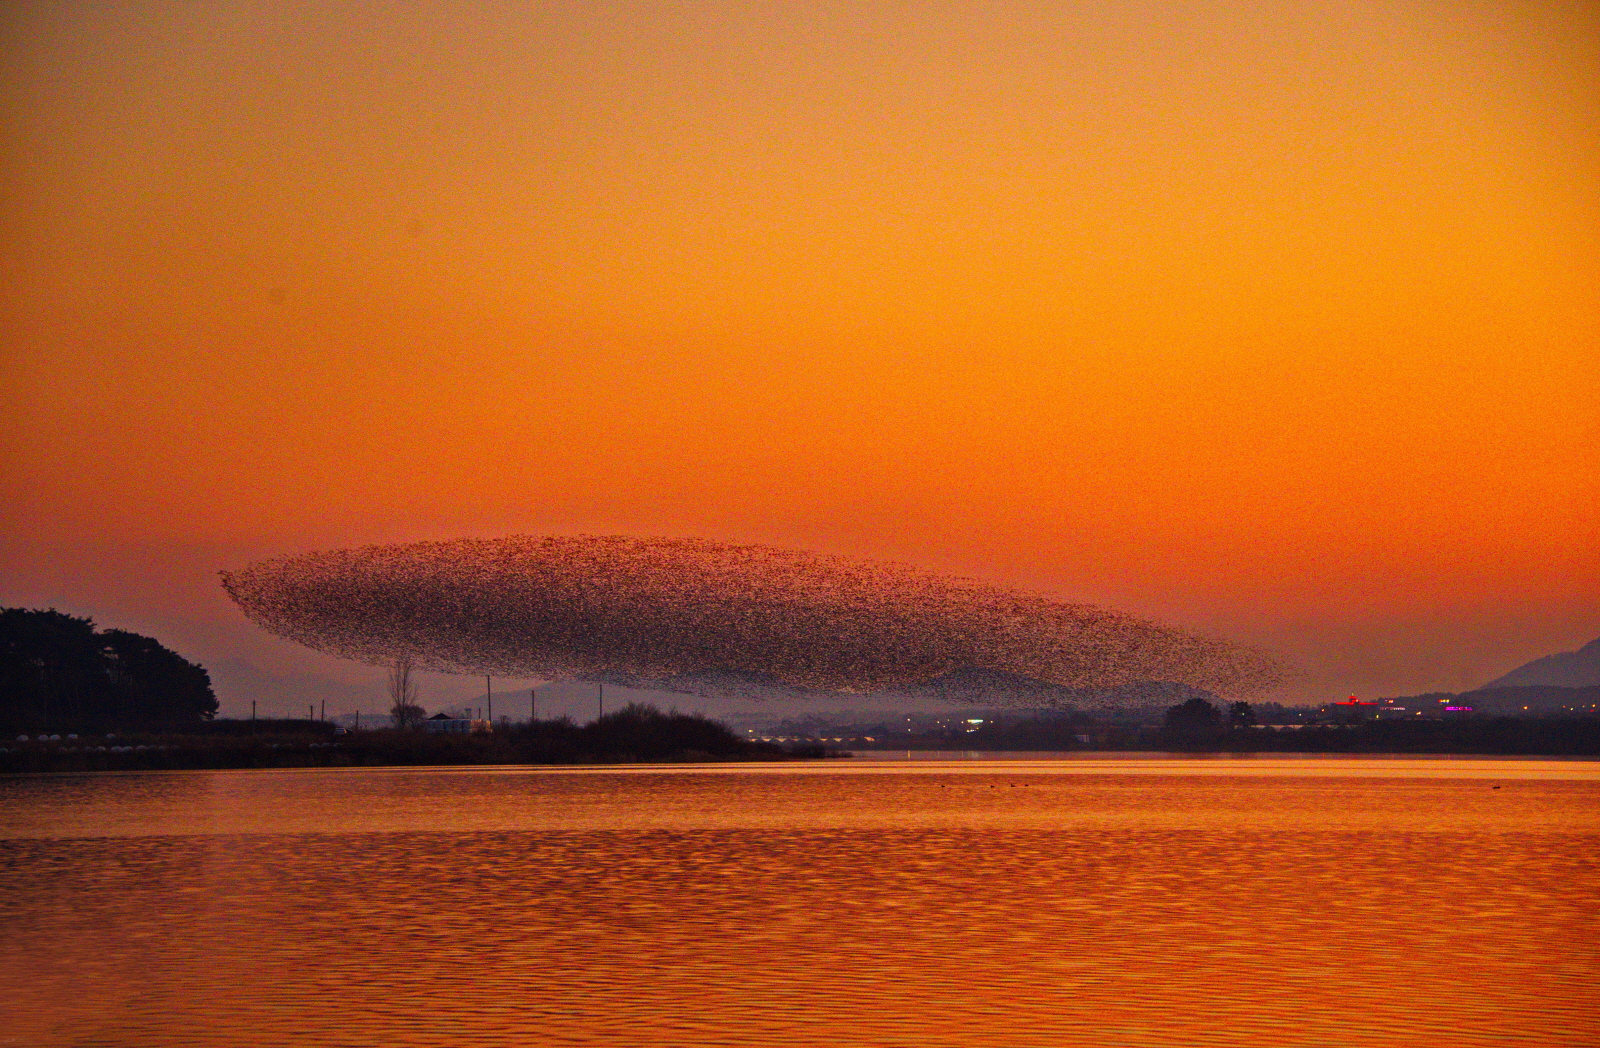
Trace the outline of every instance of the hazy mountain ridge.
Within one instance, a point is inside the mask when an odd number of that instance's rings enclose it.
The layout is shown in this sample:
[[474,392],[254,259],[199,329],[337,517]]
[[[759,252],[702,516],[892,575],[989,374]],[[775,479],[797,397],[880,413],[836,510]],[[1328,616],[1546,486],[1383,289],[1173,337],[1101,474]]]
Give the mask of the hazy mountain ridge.
[[387,709],[386,694],[381,684],[357,685],[305,673],[278,674],[263,670],[245,659],[236,657],[216,661],[209,669],[213,683],[223,704],[223,716],[249,716],[251,701],[257,702],[261,716],[303,715],[308,705],[327,703],[342,711],[346,708]]
[[1112,687],[1089,688],[1064,686],[1008,672],[976,667],[964,667],[904,690],[907,696],[978,705],[992,703],[1002,706],[1033,708],[1064,708],[1170,704],[1177,704],[1192,698],[1216,699],[1213,693],[1186,684],[1156,681],[1140,682]]
[[1575,651],[1553,654],[1531,661],[1480,687],[1478,691],[1512,687],[1547,686],[1574,688],[1600,686],[1600,637]]
[[[260,716],[304,716],[309,706],[319,715],[325,702],[330,718],[360,709],[372,714],[386,713],[392,702],[386,682],[380,679],[364,683],[351,683],[311,673],[280,674],[265,670],[242,657],[217,660],[208,669],[225,717],[249,717],[251,701],[257,701]],[[484,706],[482,678],[428,674],[421,682],[421,703],[429,710],[467,705]],[[519,681],[506,681],[503,686],[497,679],[495,690],[497,703],[503,695],[520,704],[506,710],[525,716],[528,708],[527,686]]]
[[[1023,708],[1117,707],[1177,704],[1192,698],[1216,699],[1215,694],[1186,684],[1154,681],[1099,688],[1069,687],[1005,671],[968,665],[908,687],[849,696],[854,700],[895,703],[906,701]],[[706,698],[758,700],[824,699],[837,701],[843,696],[788,685],[767,674],[756,674],[725,670],[705,670],[633,685]]]

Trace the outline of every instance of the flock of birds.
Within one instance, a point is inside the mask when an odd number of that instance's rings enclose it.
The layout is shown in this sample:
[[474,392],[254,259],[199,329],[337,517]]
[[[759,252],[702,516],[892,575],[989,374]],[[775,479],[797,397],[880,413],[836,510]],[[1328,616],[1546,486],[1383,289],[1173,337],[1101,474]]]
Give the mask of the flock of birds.
[[256,625],[323,653],[384,666],[406,658],[419,670],[581,680],[694,694],[781,697],[913,691],[965,675],[1097,691],[1167,681],[1235,698],[1268,689],[1283,680],[1283,667],[1266,654],[1087,604],[1070,603],[903,566],[768,547],[686,539],[609,536],[511,537],[363,547],[274,558],[221,574],[226,591]]

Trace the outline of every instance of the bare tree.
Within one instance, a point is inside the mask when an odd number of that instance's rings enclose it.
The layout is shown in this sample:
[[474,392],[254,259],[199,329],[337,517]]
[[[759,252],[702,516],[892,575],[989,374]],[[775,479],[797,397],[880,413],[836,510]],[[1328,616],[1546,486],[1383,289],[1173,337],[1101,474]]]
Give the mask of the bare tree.
[[418,703],[418,684],[413,678],[414,664],[411,655],[404,655],[397,658],[389,670],[388,689],[392,704],[390,715],[394,726],[398,728],[409,728],[421,722],[425,715],[425,710]]

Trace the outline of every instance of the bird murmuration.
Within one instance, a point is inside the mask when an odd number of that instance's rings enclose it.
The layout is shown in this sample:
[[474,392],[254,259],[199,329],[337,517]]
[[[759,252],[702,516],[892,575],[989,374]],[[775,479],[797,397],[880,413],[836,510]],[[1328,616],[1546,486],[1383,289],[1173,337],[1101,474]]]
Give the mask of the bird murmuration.
[[720,688],[745,695],[820,695],[904,690],[965,669],[995,671],[1071,688],[1110,688],[1150,681],[1178,682],[1231,697],[1259,692],[1283,681],[1283,666],[1263,653],[1088,604],[1070,603],[905,566],[761,546],[683,539],[611,536],[511,537],[363,547],[274,558],[222,575],[222,585],[250,620],[273,634],[335,656],[384,666],[408,656],[417,668],[443,672],[584,680],[697,694]]

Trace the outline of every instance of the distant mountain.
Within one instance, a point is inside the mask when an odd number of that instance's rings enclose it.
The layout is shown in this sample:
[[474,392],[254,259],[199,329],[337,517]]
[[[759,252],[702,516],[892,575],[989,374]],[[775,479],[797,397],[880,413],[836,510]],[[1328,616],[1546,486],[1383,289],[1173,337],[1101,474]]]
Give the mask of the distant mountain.
[[225,717],[249,717],[252,701],[258,702],[259,716],[304,716],[309,706],[320,711],[323,703],[340,712],[349,709],[386,710],[389,704],[382,684],[354,685],[310,674],[279,675],[263,670],[244,659],[235,657],[216,661],[208,668]]
[[[257,701],[260,716],[303,716],[310,706],[319,716],[325,702],[330,720],[357,710],[365,711],[363,723],[370,723],[373,714],[386,713],[392,703],[386,681],[381,678],[364,683],[349,683],[309,673],[280,674],[265,670],[241,657],[220,659],[207,666],[225,717],[249,717],[251,700]],[[482,676],[426,673],[417,675],[420,702],[430,713],[443,708],[487,707]],[[494,678],[495,713],[525,716],[529,708],[527,680]]]
[[1214,694],[1180,683],[1151,681],[1106,688],[1069,687],[1008,672],[977,667],[963,667],[903,690],[907,696],[979,705],[1044,708],[1175,705],[1193,698],[1216,699]]
[[755,700],[833,697],[830,693],[822,693],[787,685],[768,673],[754,673],[723,669],[710,669],[678,674],[665,679],[625,682],[636,688],[715,699],[750,699]]
[[1556,654],[1537,659],[1513,670],[1509,673],[1482,686],[1479,690],[1510,687],[1547,686],[1575,688],[1600,685],[1600,637],[1575,651]]
[[[1073,688],[1004,671],[975,667],[961,667],[938,677],[903,688],[855,696],[860,701],[926,700],[973,705],[1036,708],[1173,705],[1196,697],[1215,699],[1213,694],[1183,684],[1167,682],[1142,682],[1111,688]],[[709,698],[768,700],[773,699],[839,699],[838,695],[789,686],[770,675],[724,670],[706,670],[648,682],[629,682],[636,686]]]

